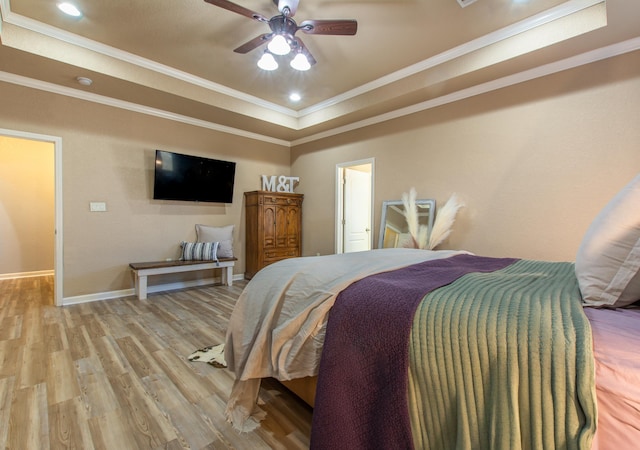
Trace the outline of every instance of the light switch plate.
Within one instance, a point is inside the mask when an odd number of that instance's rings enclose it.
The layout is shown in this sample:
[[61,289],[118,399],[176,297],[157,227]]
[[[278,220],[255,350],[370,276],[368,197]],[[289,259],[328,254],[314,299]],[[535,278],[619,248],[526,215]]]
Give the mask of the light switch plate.
[[103,212],[107,211],[106,204],[105,202],[90,202],[90,211],[93,212]]

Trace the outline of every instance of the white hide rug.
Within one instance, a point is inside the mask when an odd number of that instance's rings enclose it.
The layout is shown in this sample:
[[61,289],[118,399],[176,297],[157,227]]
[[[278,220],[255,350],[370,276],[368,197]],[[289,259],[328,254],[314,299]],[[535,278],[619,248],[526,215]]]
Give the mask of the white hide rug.
[[220,345],[205,347],[197,350],[187,357],[189,361],[205,362],[217,368],[226,368],[227,366],[224,355],[224,350],[225,344],[218,344]]

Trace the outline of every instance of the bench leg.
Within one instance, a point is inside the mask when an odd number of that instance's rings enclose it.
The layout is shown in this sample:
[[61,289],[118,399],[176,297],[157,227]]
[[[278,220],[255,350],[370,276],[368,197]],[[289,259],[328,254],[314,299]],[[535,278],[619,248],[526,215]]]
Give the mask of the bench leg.
[[230,266],[223,269],[223,283],[227,285],[228,286],[232,286],[233,280],[233,266]]
[[147,298],[147,277],[148,276],[144,275],[139,276],[138,275],[136,276],[135,291],[137,296],[139,300],[142,300]]
[[136,271],[134,271],[132,272],[134,284],[134,292],[137,298],[139,295],[139,279],[138,275]]

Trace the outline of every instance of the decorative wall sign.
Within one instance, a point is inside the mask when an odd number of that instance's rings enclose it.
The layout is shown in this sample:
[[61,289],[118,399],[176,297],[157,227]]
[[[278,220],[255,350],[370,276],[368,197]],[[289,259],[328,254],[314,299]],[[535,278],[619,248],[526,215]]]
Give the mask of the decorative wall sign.
[[262,191],[279,192],[289,192],[293,193],[295,184],[301,179],[298,177],[290,177],[282,175],[278,176],[270,176],[262,175]]

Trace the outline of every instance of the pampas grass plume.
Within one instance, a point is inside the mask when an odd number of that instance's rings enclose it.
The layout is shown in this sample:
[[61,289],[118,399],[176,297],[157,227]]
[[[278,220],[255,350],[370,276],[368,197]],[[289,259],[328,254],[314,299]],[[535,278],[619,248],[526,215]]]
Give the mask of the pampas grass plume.
[[464,206],[464,203],[460,201],[455,193],[453,193],[447,202],[437,213],[431,233],[429,237],[428,249],[432,250],[448,238],[452,230],[458,210]]
[[418,248],[421,249],[426,249],[429,241],[428,236],[429,230],[427,225],[420,225],[418,234],[417,238]]
[[417,193],[415,188],[411,188],[408,194],[407,193],[403,193],[401,198],[404,206],[404,212],[406,219],[408,227],[408,231],[414,242],[414,246],[419,249],[419,241],[417,241],[419,230],[417,211],[416,204],[415,204]]

